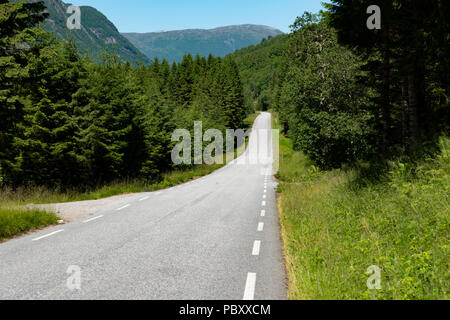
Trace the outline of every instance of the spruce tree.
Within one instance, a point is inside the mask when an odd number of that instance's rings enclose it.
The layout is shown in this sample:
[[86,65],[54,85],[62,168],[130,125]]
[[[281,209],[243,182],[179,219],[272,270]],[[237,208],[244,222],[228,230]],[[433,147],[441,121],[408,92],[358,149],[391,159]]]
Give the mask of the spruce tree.
[[31,83],[25,110],[25,115],[23,123],[21,136],[16,137],[14,144],[20,155],[16,158],[17,166],[20,170],[22,183],[29,183],[48,186],[53,188],[58,187],[76,186],[81,182],[79,173],[81,159],[78,153],[77,138],[78,129],[74,115],[74,111],[71,105],[72,97],[80,88],[80,78],[85,75],[83,63],[80,59],[74,45],[70,40],[66,44],[57,43],[49,34],[47,42],[40,41],[43,47],[39,56],[30,63],[30,71]]
[[17,172],[18,169],[14,166],[15,158],[18,154],[13,146],[14,138],[20,134],[18,126],[23,120],[24,112],[23,86],[28,82],[28,66],[30,58],[40,52],[33,50],[35,42],[42,30],[34,28],[49,15],[43,13],[44,5],[42,1],[31,3],[27,3],[24,1],[13,2],[5,0],[0,0],[0,121],[0,182],[13,183],[13,177]]
[[225,118],[226,124],[228,128],[236,129],[243,128],[243,122],[246,116],[246,109],[244,103],[243,88],[238,69],[236,64],[233,60],[229,59],[225,59],[224,64],[224,69],[225,85],[223,94],[225,95]]

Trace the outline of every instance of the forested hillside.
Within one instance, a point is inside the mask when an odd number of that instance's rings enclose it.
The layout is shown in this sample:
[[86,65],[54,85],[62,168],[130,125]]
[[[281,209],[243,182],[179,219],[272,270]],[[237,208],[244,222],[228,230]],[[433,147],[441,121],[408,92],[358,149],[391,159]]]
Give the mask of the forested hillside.
[[80,57],[72,41],[57,41],[52,35],[37,27],[38,23],[44,21],[43,3],[10,2],[2,0],[0,22],[0,104],[0,183],[4,186],[21,186],[34,185],[60,189],[71,188],[87,189],[113,180],[137,177],[153,181],[173,166],[170,157],[172,146],[170,139],[174,128],[192,128],[194,120],[204,121],[204,129],[213,128],[220,129],[241,127],[246,114],[243,105],[242,86],[235,63],[231,59],[191,57],[187,54],[179,64],[169,65],[166,60],[160,61],[156,60],[148,66],[135,67],[127,63],[122,63],[116,55],[110,54],[99,64]]
[[249,109],[257,108],[259,110],[267,110],[273,103],[272,93],[276,82],[276,75],[282,63],[287,42],[289,35],[279,35],[275,37],[269,37],[257,45],[253,45],[230,54],[230,57],[235,61],[238,66],[243,83],[245,96],[246,104]]
[[[50,14],[44,24],[45,30],[52,32],[55,37],[62,40],[70,37],[82,55],[88,55],[93,61],[101,62],[105,50],[114,51],[122,62],[136,63],[140,62],[147,64],[151,61],[143,54],[130,42],[123,36],[119,32],[112,22],[100,12],[93,7],[85,6],[80,6],[81,14],[81,29],[68,30],[67,25],[67,20],[70,15],[66,12],[69,5],[60,0],[44,0],[46,11]],[[29,0],[29,2],[36,2],[36,0]]]

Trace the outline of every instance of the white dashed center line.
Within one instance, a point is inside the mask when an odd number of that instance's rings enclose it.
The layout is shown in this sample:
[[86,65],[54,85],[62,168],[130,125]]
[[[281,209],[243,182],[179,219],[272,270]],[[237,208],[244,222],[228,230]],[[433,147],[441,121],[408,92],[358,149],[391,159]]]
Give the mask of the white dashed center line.
[[261,217],[264,217],[266,215],[266,211],[265,210],[261,210]]
[[257,227],[258,232],[262,232],[264,229],[264,223],[262,222],[261,221],[258,225],[258,229]]
[[254,243],[252,253],[253,256],[258,256],[260,252],[261,242],[262,241],[256,240]]
[[262,201],[262,206],[266,206],[266,201]]
[[266,199],[268,197],[265,195],[263,195],[263,199]]
[[87,223],[101,218],[105,216],[102,215],[100,215],[86,220],[84,221],[83,222],[83,223]]
[[149,197],[147,196],[143,198],[138,201],[143,201],[149,199]]
[[122,210],[130,206],[130,204],[126,204],[128,205],[124,205],[124,206],[117,209],[117,211],[118,211]]
[[246,282],[243,300],[254,300],[255,287],[256,283],[256,273],[248,273]]
[[57,231],[56,231],[46,235],[33,239],[32,241],[37,241],[51,236],[64,231],[64,229],[62,229]]

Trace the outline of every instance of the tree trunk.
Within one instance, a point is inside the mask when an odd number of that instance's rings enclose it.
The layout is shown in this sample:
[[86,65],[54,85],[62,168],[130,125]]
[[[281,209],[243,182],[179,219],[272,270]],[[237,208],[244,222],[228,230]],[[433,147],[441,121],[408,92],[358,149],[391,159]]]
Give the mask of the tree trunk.
[[415,64],[414,69],[415,87],[417,99],[417,134],[416,139],[420,139],[425,134],[430,131],[430,115],[431,111],[427,107],[425,96],[425,68],[424,45],[424,41],[423,32],[419,30]]
[[405,146],[408,142],[409,132],[409,124],[408,122],[409,116],[408,85],[408,79],[407,77],[403,77],[401,91],[402,89],[402,137],[403,143]]
[[411,49],[410,65],[408,69],[408,89],[409,111],[410,150],[414,151],[424,130],[427,131],[429,112],[426,108],[425,95],[425,77],[424,34],[423,30],[425,27],[422,15],[418,12],[422,12],[425,8],[422,8],[423,3],[416,3],[413,19],[415,26],[410,45]]
[[382,145],[382,157],[386,158],[388,148],[390,144],[390,129],[391,125],[390,108],[390,91],[391,73],[390,50],[386,49],[384,53],[383,65],[382,96],[381,106],[382,130],[382,138],[383,136]]
[[417,141],[418,133],[418,107],[417,86],[415,76],[415,72],[411,72],[408,76],[408,94],[409,108],[408,112],[409,126],[409,130],[410,146],[414,149],[415,145]]

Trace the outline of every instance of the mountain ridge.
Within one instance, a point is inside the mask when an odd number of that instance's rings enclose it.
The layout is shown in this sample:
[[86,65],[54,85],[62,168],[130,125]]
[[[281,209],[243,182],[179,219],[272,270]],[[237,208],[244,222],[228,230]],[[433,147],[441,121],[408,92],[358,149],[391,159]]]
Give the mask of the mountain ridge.
[[218,31],[218,30],[235,28],[244,27],[260,27],[275,31],[281,33],[279,34],[284,34],[282,31],[276,28],[270,26],[258,24],[235,24],[237,25],[232,25],[222,26],[211,28],[191,28],[185,29],[167,30],[163,30],[144,32],[121,32],[121,34],[143,34],[164,33],[173,32],[186,31]]
[[215,56],[219,56],[223,57],[237,50],[260,43],[264,38],[268,38],[283,34],[283,32],[275,28],[269,26],[252,24],[243,24],[239,25],[222,26],[210,29],[204,29],[196,28],[179,30],[148,32],[140,33],[134,32],[120,33],[125,37],[136,47],[150,59],[156,58],[179,62],[185,54],[189,53],[193,55],[207,56],[211,53]]

